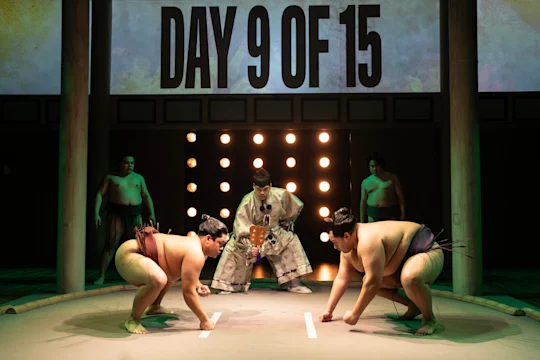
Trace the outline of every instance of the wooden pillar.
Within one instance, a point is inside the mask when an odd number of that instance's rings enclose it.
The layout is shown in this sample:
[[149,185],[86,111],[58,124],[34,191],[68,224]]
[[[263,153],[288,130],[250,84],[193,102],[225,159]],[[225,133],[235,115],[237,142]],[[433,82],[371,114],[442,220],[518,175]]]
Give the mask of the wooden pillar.
[[109,113],[110,83],[111,47],[112,11],[112,0],[102,0],[92,2],[92,12],[91,63],[89,139],[88,174],[88,229],[87,233],[89,241],[88,248],[88,261],[92,267],[99,267],[101,251],[104,245],[106,233],[106,218],[102,219],[102,226],[96,230],[94,219],[95,196],[103,178],[109,171]]
[[471,295],[480,295],[482,284],[482,246],[480,168],[480,157],[478,111],[477,29],[477,0],[449,0],[449,12],[450,96],[450,136],[452,225],[452,239],[463,240],[466,248],[457,250],[472,257],[453,253],[453,291],[458,294]]
[[58,239],[57,256],[57,292],[62,293],[70,293],[84,290],[85,280],[86,199],[87,179],[88,109],[89,29],[89,0],[62,0],[62,43],[61,72],[61,107],[59,161]]

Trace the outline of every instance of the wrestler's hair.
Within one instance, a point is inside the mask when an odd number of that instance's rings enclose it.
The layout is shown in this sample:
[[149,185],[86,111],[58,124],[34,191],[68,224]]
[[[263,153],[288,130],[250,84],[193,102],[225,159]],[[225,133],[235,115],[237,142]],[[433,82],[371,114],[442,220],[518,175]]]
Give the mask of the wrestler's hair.
[[199,236],[203,236],[210,235],[214,239],[215,239],[223,235],[227,235],[229,232],[227,227],[224,223],[217,219],[205,214],[201,216],[202,221],[199,226],[198,233]]
[[127,152],[119,155],[117,159],[117,164],[121,164],[126,157],[133,157],[134,160],[135,158],[135,156],[128,152]]
[[381,156],[376,152],[371,154],[370,154],[367,159],[367,164],[368,168],[371,161],[373,160],[384,169],[386,164],[384,158]]
[[252,178],[253,184],[260,187],[264,187],[271,184],[272,183],[271,176],[269,172],[263,168],[261,168],[255,172]]
[[332,231],[334,237],[343,237],[346,231],[350,234],[353,232],[357,222],[356,217],[352,214],[348,208],[343,207],[334,212],[332,218],[324,218],[325,221],[330,224],[329,231]]

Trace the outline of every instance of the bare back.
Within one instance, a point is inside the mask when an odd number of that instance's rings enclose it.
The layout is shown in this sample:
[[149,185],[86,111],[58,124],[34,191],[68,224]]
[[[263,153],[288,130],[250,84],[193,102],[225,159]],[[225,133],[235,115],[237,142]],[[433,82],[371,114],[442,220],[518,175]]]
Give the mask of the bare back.
[[385,207],[394,205],[399,202],[396,192],[395,185],[395,175],[386,171],[385,174],[380,177],[372,175],[364,179],[362,186],[367,194],[367,205],[375,207]]
[[197,236],[190,237],[158,233],[154,235],[157,243],[159,260],[159,265],[166,274],[169,281],[178,281],[181,277],[184,260],[188,257],[205,257],[202,250],[200,238]]
[[108,186],[107,193],[109,200],[115,203],[123,205],[138,205],[142,203],[142,197],[143,177],[137,173],[133,172],[124,177],[114,173],[107,176]]
[[407,251],[412,240],[421,226],[416,223],[404,221],[382,221],[380,222],[360,224],[357,231],[358,242],[357,249],[354,249],[348,253],[343,254],[345,259],[359,272],[365,272],[362,260],[362,249],[368,247],[373,242],[381,242],[384,249],[385,256],[384,267],[384,276],[392,275],[397,271]]

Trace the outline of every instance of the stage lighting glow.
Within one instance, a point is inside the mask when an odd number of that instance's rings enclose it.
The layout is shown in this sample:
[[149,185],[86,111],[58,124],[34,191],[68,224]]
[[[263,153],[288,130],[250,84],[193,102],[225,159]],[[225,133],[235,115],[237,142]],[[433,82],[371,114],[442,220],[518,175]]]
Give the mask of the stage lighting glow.
[[195,217],[197,215],[197,211],[194,207],[190,207],[187,211],[187,215],[190,217]]
[[264,138],[262,134],[256,134],[255,136],[254,134],[253,140],[255,144],[262,144],[264,140]]
[[190,237],[197,236],[197,233],[193,231],[189,231],[187,234],[187,237]]
[[320,240],[323,242],[328,242],[329,240],[329,234],[326,232],[322,232],[320,235]]
[[285,139],[288,144],[292,144],[295,143],[296,139],[296,136],[294,134],[290,133],[288,134],[287,134]]
[[231,139],[229,134],[223,134],[220,136],[220,140],[222,144],[229,144]]
[[327,143],[329,141],[329,137],[328,133],[324,132],[322,132],[321,134],[320,132],[319,138],[320,142],[325,143]]
[[228,192],[230,189],[230,184],[227,182],[222,182],[220,185],[220,190],[223,192]]
[[256,168],[261,168],[263,165],[263,160],[260,158],[255,158],[253,162],[253,166]]
[[187,190],[192,193],[196,191],[197,189],[197,185],[194,183],[189,183],[187,186]]
[[189,158],[187,161],[187,163],[188,167],[193,168],[195,168],[197,165],[197,160],[194,158]]
[[290,168],[292,168],[296,165],[296,161],[294,157],[288,157],[286,161],[286,165]]
[[192,132],[191,132],[186,135],[186,137],[187,141],[191,143],[195,142],[196,140],[196,134]]
[[326,207],[322,207],[319,209],[319,213],[321,217],[328,217],[330,214],[330,210]]
[[223,208],[220,212],[220,216],[223,218],[228,218],[230,216],[230,212],[229,209]]
[[223,168],[228,168],[230,165],[230,160],[227,158],[224,158],[220,159],[220,166]]
[[296,191],[297,187],[295,183],[293,182],[289,182],[286,186],[286,190],[292,193]]
[[324,168],[325,168],[329,166],[330,162],[329,158],[326,157],[322,157],[319,162],[320,166]]
[[327,192],[330,188],[330,184],[326,181],[322,181],[319,185],[320,190],[323,192]]

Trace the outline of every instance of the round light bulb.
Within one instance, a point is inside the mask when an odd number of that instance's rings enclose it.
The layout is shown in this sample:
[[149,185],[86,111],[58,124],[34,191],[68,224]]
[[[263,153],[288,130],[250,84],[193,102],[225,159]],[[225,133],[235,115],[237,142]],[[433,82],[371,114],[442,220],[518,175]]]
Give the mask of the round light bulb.
[[227,158],[224,158],[220,159],[220,166],[223,168],[228,168],[230,165],[230,160]]
[[286,190],[292,193],[296,191],[297,187],[295,183],[293,182],[289,182],[286,186]]
[[294,134],[290,133],[288,134],[287,134],[285,139],[288,144],[292,144],[295,143],[296,139],[296,136]]
[[187,211],[187,215],[190,217],[195,217],[197,215],[197,211],[194,207],[190,207]]
[[330,161],[329,158],[325,157],[322,157],[319,162],[320,166],[324,168],[328,167],[330,165]]
[[326,181],[322,181],[319,185],[320,190],[323,192],[327,192],[330,188],[330,184]]
[[326,232],[322,232],[320,235],[320,240],[323,242],[328,242],[329,240],[329,234]]
[[187,141],[191,143],[195,142],[197,138],[195,133],[191,132],[186,135],[186,137]]
[[230,189],[230,184],[227,182],[222,182],[220,185],[220,190],[223,192],[228,192]]
[[286,161],[286,165],[290,168],[292,168],[296,165],[296,161],[294,157],[288,157]]
[[320,132],[319,138],[320,142],[325,143],[327,143],[329,141],[329,137],[328,133],[324,132],[322,132],[321,134]]
[[187,163],[188,167],[193,168],[195,168],[197,165],[197,160],[194,158],[189,158],[187,161]]
[[263,160],[260,158],[255,158],[253,162],[253,166],[256,168],[261,168],[263,165]]
[[230,216],[230,212],[229,209],[223,208],[220,212],[220,216],[223,218],[228,218]]
[[231,139],[229,134],[222,134],[220,137],[220,139],[221,143],[225,144],[229,144]]
[[321,217],[328,217],[330,214],[330,210],[326,207],[322,207],[319,209],[319,213]]
[[197,185],[194,183],[189,183],[187,186],[187,190],[192,193],[197,191]]
[[264,140],[264,139],[263,135],[259,134],[255,134],[253,138],[254,143],[257,144],[262,144]]

